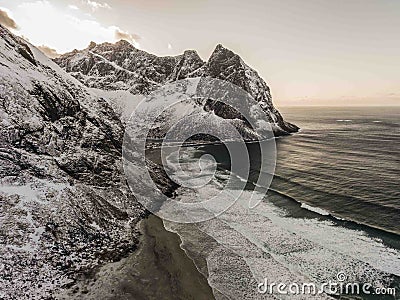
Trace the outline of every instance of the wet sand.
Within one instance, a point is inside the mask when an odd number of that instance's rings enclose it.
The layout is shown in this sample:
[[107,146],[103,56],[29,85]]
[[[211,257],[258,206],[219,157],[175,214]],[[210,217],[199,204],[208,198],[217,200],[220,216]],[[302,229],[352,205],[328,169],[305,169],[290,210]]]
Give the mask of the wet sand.
[[118,262],[108,264],[102,267],[91,277],[80,282],[64,299],[133,299],[137,300],[154,299],[165,300],[174,299],[194,299],[198,300],[215,298],[206,279],[197,269],[193,262],[180,247],[181,240],[177,234],[167,231],[164,227],[161,219],[151,214],[149,217],[141,221],[140,227],[142,234],[138,250],[134,253]]

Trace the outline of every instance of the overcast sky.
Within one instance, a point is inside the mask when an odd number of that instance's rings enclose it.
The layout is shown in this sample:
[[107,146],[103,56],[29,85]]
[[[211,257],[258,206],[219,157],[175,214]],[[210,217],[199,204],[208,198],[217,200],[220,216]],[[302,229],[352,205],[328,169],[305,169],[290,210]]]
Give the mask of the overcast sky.
[[132,0],[72,0],[46,1],[24,0],[0,0],[0,22],[24,37],[50,55],[85,48],[91,40],[96,42],[113,41],[124,38],[146,51],[160,55],[173,55],[181,53],[186,49],[195,49],[203,59],[207,59],[216,45],[220,43],[237,53],[264,78],[271,88],[274,100],[278,106],[297,105],[400,105],[400,0],[283,0],[279,1],[265,0]]

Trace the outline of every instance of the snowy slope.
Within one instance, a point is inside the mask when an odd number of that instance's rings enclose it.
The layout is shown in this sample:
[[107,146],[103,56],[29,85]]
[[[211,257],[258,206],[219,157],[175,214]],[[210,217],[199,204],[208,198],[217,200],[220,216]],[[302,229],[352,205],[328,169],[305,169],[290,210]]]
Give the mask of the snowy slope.
[[130,116],[137,106],[146,96],[140,95],[134,95],[129,92],[125,90],[103,90],[95,88],[89,88],[89,90],[99,97],[104,99],[110,105],[121,120],[124,125],[128,122]]
[[88,272],[103,262],[117,259],[134,248],[136,241],[136,223],[145,213],[130,193],[122,177],[121,152],[123,125],[108,103],[68,74],[29,43],[13,35],[5,27],[0,26],[0,182],[0,299],[47,299],[72,283],[83,272]]
[[[73,51],[65,54],[55,60],[61,67],[87,86],[103,90],[124,90],[136,95],[147,95],[159,88],[169,83],[188,78],[203,77],[210,77],[220,79],[236,85],[251,95],[259,104],[267,116],[267,121],[271,123],[276,135],[283,135],[298,131],[298,127],[285,121],[277,109],[273,106],[270,90],[265,81],[236,54],[220,45],[216,47],[207,62],[202,61],[195,50],[187,50],[181,55],[176,56],[158,57],[136,48],[124,40],[114,44],[108,43],[99,44],[91,43],[86,49]],[[215,105],[208,105],[208,111],[213,112],[224,118],[242,117],[238,116],[229,116],[230,110],[227,106],[218,104],[218,112]]]

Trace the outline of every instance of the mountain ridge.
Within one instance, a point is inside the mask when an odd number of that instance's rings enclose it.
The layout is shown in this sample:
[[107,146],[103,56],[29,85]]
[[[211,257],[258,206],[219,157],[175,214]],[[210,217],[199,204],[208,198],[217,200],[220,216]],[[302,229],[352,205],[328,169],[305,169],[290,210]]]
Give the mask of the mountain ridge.
[[[122,98],[135,92],[142,91],[149,93],[166,80],[177,80],[181,77],[197,77],[205,65],[194,51],[186,51],[180,56],[164,60],[144,52],[132,50],[126,42],[115,44],[91,44],[83,55],[76,49],[66,56],[67,62],[75,58],[78,63],[69,65],[70,75],[37,48],[0,25],[0,201],[0,254],[1,259],[0,298],[11,299],[52,299],[73,285],[79,277],[95,270],[98,266],[125,256],[136,248],[138,241],[137,223],[149,213],[137,201],[128,186],[123,172],[122,147],[125,125],[119,114],[108,101],[107,96],[98,96],[106,91],[111,99],[115,93]],[[84,75],[91,74],[99,75],[99,81],[92,81],[93,85],[100,85],[107,80],[106,74],[135,79],[133,88],[126,83],[109,80],[108,85],[128,89],[102,90],[95,91],[80,81],[74,70]],[[149,162],[152,178],[165,194],[171,194],[174,184],[157,164]],[[213,68],[219,65],[213,63],[206,72],[218,72]],[[126,60],[126,55],[133,55],[137,60]],[[133,75],[141,75],[138,81]],[[132,97],[126,97],[126,101],[132,101]],[[116,46],[121,52],[113,51]]]
[[247,65],[239,55],[219,44],[214,49],[207,61],[203,61],[195,50],[187,50],[182,54],[175,56],[165,56],[159,57],[136,48],[127,41],[120,41],[113,44],[108,42],[100,44],[91,43],[88,47],[82,50],[73,51],[62,55],[54,60],[62,68],[88,87],[105,90],[125,90],[134,95],[147,95],[164,85],[179,80],[198,77],[210,77],[230,82],[238,86],[250,94],[260,105],[266,114],[276,136],[297,132],[299,128],[295,125],[285,121],[273,104],[269,87],[256,71]]

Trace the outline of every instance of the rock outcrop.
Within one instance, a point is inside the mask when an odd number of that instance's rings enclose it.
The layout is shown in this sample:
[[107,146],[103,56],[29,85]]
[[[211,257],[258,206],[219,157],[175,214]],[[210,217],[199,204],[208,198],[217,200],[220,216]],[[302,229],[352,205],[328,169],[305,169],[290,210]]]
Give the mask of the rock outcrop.
[[[268,87],[255,71],[246,65],[239,56],[219,45],[206,63],[193,50],[175,57],[158,57],[135,48],[127,42],[91,44],[86,49],[65,54],[53,62],[31,44],[16,36],[0,25],[0,251],[0,299],[52,299],[65,288],[69,288],[81,275],[92,271],[101,264],[118,259],[136,248],[138,233],[135,224],[148,213],[135,199],[127,185],[122,168],[122,148],[124,128],[127,117],[124,110],[115,111],[111,105],[116,104],[107,97],[127,102],[131,101],[133,95],[140,96],[147,95],[166,83],[186,78],[208,76],[229,81],[250,93],[260,104],[269,117],[269,121],[276,125],[276,134],[286,134],[296,131],[297,127],[284,121],[273,105]],[[160,167],[150,163],[149,168],[153,178],[166,195],[172,194],[170,189],[173,185]],[[230,113],[226,107],[217,102],[204,104],[204,111],[212,110],[222,118],[240,117]]]
[[[174,56],[158,57],[136,48],[126,41],[120,41],[114,44],[108,43],[99,44],[91,43],[87,48],[80,51],[76,50],[65,54],[55,59],[56,63],[88,87],[104,90],[123,90],[135,95],[147,95],[161,86],[181,79],[199,77],[210,77],[227,81],[238,86],[250,94],[260,105],[265,112],[274,131],[275,135],[284,135],[298,131],[298,127],[285,121],[277,109],[273,106],[270,90],[265,81],[236,54],[220,45],[216,47],[207,62],[203,62],[195,50],[187,50],[182,55]],[[231,110],[225,105],[218,104],[218,112],[221,117]],[[208,105],[208,109],[214,110],[215,106]]]
[[79,275],[92,270],[102,263],[118,259],[134,249],[137,242],[137,223],[146,212],[130,193],[122,174],[121,149],[124,126],[111,107],[102,99],[96,96],[78,81],[66,73],[37,49],[22,39],[13,35],[5,27],[0,26],[0,233],[0,299],[50,299],[63,288],[72,284]]

